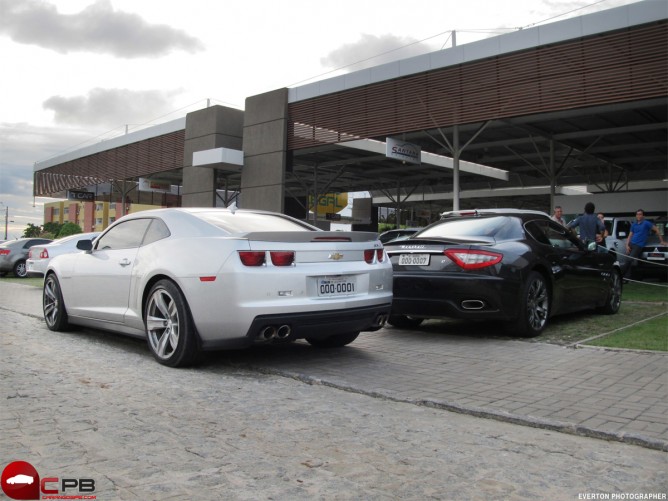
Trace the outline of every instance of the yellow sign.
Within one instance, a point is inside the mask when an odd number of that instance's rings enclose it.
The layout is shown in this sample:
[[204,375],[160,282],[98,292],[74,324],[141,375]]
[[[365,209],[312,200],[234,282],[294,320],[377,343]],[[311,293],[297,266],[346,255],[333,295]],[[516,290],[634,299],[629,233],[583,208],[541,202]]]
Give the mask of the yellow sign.
[[[329,213],[337,213],[344,209],[348,204],[348,192],[342,193],[332,193],[320,195],[319,198],[317,208],[317,215],[323,215]],[[313,209],[313,197],[309,197],[309,206]]]

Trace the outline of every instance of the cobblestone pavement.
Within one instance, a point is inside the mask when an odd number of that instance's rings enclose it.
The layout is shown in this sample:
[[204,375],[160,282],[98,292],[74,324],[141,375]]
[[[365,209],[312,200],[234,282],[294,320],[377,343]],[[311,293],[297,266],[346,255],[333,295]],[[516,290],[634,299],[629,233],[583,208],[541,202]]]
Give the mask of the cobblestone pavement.
[[[519,399],[502,396],[514,385],[510,371],[501,370],[505,360],[514,367],[513,354],[531,366],[515,375],[514,383],[532,396],[545,383],[546,395],[574,385],[545,365],[567,365],[572,380],[583,386],[581,373],[601,372],[619,382],[614,366],[627,373],[626,359],[605,360],[612,352],[544,347],[549,353],[542,355],[541,344],[469,339],[447,340],[447,354],[440,350],[444,340],[431,332],[402,343],[405,333],[388,329],[362,336],[348,348],[320,352],[301,344],[208,355],[199,367],[183,370],[168,369],[155,362],[142,341],[86,330],[58,334],[48,331],[31,304],[40,292],[21,285],[2,284],[0,316],[0,444],[2,466],[18,459],[32,463],[41,475],[94,478],[97,499],[508,499],[584,499],[589,495],[665,495],[668,490],[668,455],[660,449],[664,435],[638,440],[643,447],[615,440],[628,440],[627,432],[600,430],[606,441],[543,428],[557,418],[511,413],[493,402]],[[665,357],[646,356],[633,367],[644,386],[665,384]],[[509,416],[524,426],[474,416],[491,412]],[[664,374],[648,379],[646,366],[663,365]],[[615,400],[611,391],[602,389],[588,398]],[[583,354],[601,355],[600,359],[566,360]],[[427,402],[456,412],[420,405]],[[533,386],[523,381],[529,377],[539,378]],[[561,409],[576,404],[564,398]],[[627,401],[626,391],[615,397]],[[414,345],[426,345],[415,354]],[[430,354],[438,354],[439,367]],[[658,405],[666,403],[665,392]]]

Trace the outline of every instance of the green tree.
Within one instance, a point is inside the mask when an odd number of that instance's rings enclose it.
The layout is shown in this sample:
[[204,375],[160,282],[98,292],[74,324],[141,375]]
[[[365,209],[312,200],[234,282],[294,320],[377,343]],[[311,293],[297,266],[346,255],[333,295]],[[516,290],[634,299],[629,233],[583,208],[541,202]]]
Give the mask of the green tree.
[[68,222],[63,224],[58,233],[56,238],[62,238],[66,236],[83,233],[81,227],[74,223]]
[[43,225],[43,233],[47,233],[52,235],[54,236],[58,235],[63,225],[61,223],[57,222],[48,222]]
[[42,232],[42,230],[41,226],[37,226],[29,222],[26,228],[23,233],[22,237],[27,238],[32,238],[39,237]]

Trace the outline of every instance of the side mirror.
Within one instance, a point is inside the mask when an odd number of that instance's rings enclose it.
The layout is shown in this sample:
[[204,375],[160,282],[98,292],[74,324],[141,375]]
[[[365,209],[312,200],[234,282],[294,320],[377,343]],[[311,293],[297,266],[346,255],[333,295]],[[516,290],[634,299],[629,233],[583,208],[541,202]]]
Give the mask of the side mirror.
[[80,250],[87,251],[91,251],[93,246],[92,244],[93,244],[92,240],[91,240],[85,239],[87,240],[81,240],[77,242],[76,248]]

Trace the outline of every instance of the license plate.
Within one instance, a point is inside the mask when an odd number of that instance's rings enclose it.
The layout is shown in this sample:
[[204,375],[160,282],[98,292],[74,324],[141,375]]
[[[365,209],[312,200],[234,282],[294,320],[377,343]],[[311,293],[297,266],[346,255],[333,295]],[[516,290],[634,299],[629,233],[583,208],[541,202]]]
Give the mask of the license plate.
[[317,284],[317,294],[321,297],[326,297],[347,295],[356,293],[356,276],[329,276],[327,277],[319,277]]
[[429,265],[430,259],[430,254],[401,254],[399,260],[399,265],[406,266],[425,266]]
[[664,260],[665,258],[664,254],[662,253],[648,253],[648,255],[647,259],[650,260]]

